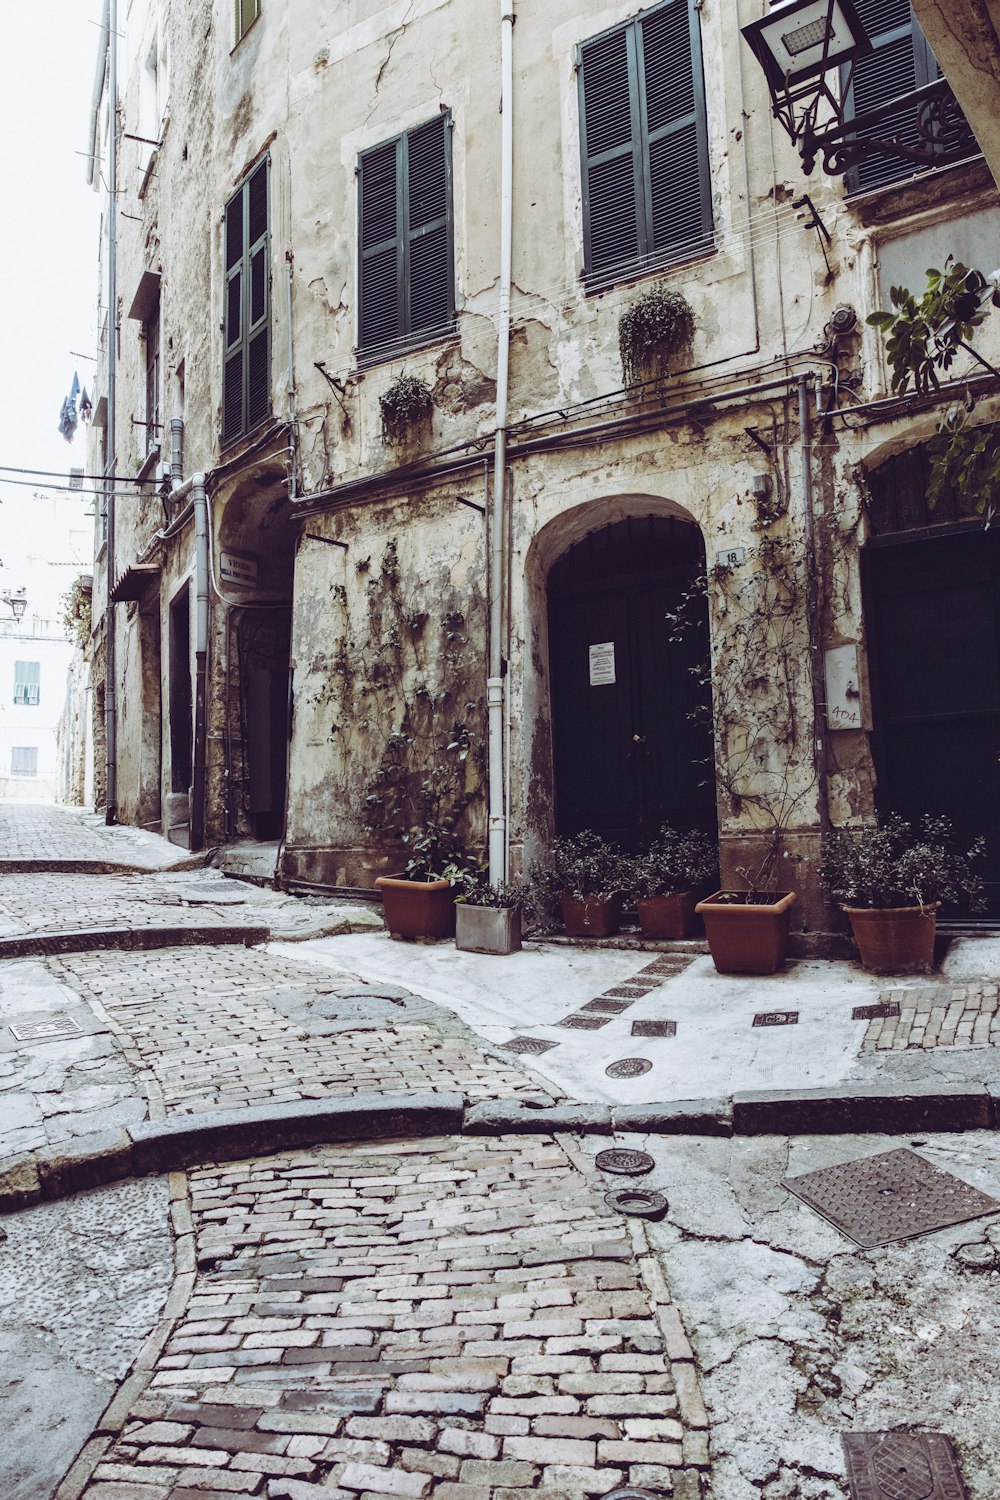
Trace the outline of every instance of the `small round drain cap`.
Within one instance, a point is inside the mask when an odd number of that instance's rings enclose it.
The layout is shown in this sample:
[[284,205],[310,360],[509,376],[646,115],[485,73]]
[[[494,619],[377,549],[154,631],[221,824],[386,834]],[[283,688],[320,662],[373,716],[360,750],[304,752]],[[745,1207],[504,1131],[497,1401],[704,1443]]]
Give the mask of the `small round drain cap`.
[[614,1490],[604,1496],[602,1500],[662,1500],[662,1493],[643,1489],[629,1487]]
[[652,1170],[655,1164],[653,1156],[644,1152],[618,1148],[604,1149],[595,1156],[595,1163],[600,1170],[620,1175],[643,1175]]
[[652,1069],[652,1062],[644,1058],[626,1058],[610,1064],[606,1069],[606,1076],[613,1078],[629,1078],[641,1076]]
[[608,1192],[604,1195],[606,1204],[614,1210],[628,1216],[652,1220],[661,1219],[667,1211],[668,1202],[665,1196],[659,1192],[631,1187]]

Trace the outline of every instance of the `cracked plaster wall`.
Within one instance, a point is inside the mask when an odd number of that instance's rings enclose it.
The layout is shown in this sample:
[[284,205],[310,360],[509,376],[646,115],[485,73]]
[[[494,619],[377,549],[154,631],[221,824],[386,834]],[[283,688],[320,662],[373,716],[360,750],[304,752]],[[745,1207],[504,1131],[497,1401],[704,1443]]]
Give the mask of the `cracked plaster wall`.
[[[291,0],[271,0],[234,51],[227,8],[217,3],[208,16],[190,0],[163,0],[157,11],[171,46],[169,117],[143,198],[126,157],[121,248],[120,284],[124,300],[147,265],[162,270],[164,415],[184,409],[187,472],[219,463],[221,209],[248,166],[268,150],[272,164],[272,409],[277,420],[288,413],[286,254],[290,256],[301,494],[384,472],[384,495],[306,524],[353,549],[345,571],[339,549],[311,543],[297,554],[294,657],[299,671],[334,655],[343,632],[330,608],[330,590],[340,585],[355,623],[364,612],[367,584],[352,569],[358,549],[377,557],[395,535],[409,575],[436,608],[439,590],[465,592],[467,619],[481,619],[485,571],[482,519],[454,502],[454,485],[407,487],[391,471],[492,431],[495,391],[499,170],[499,40],[496,14],[483,0],[419,0],[310,6],[307,25]],[[839,179],[802,178],[798,157],[769,117],[762,81],[722,0],[701,6],[716,251],[662,274],[689,299],[696,319],[690,373],[677,372],[672,393],[710,375],[738,388],[768,378],[786,354],[816,350],[834,308],[851,304],[860,315],[859,332],[840,352],[866,398],[885,389],[880,349],[863,319],[879,302],[879,246],[905,227],[919,260],[921,232],[993,199],[980,182],[961,194],[892,190],[894,209],[847,204]],[[511,642],[513,842],[529,850],[549,837],[552,797],[543,607],[545,549],[630,508],[678,509],[701,526],[710,559],[719,545],[753,547],[759,536],[748,500],[752,474],[763,471],[786,490],[790,511],[775,533],[802,534],[795,414],[778,403],[722,413],[647,436],[599,436],[589,445],[513,459]],[[593,296],[582,288],[582,223],[575,49],[579,43],[634,13],[624,2],[588,8],[573,0],[519,10],[514,39],[514,323],[511,348],[511,422],[620,390],[617,319],[646,282],[621,282]],[[455,336],[360,371],[356,358],[356,163],[359,152],[433,117],[443,107],[452,113],[457,327]],[[865,534],[855,473],[857,464],[928,434],[931,417],[856,432],[837,427],[817,434],[817,531],[824,548],[823,628],[827,644],[858,643],[865,656],[857,548]],[[313,719],[314,684],[297,679],[288,826],[292,845],[358,850],[366,843],[356,810],[363,766],[343,764]],[[828,792],[836,818],[870,812],[875,782],[865,729],[831,735]],[[426,380],[435,398],[430,428],[396,451],[381,442],[379,396],[402,373]],[[816,793],[808,757],[797,751],[791,773],[802,790],[796,854],[805,879],[815,855]],[[125,505],[118,562],[142,553],[160,519],[152,500]],[[123,413],[140,399],[143,383],[135,325],[121,324]],[[162,595],[191,569],[190,530],[167,551]],[[129,32],[124,128],[135,128],[138,49]],[[832,238],[825,260],[818,234],[794,203],[805,188]],[[215,743],[208,828],[218,831],[224,772]],[[752,824],[723,807],[723,827],[735,841],[753,834]],[[809,682],[800,672],[795,693],[804,721],[812,711]],[[748,424],[773,435],[769,457],[746,436]],[[212,671],[223,672],[227,657],[216,620]],[[473,470],[457,490],[481,501],[481,474]],[[343,880],[346,863],[333,858],[321,874]],[[133,462],[126,425],[120,421],[122,461]],[[807,921],[823,917],[813,887]],[[169,776],[167,727],[164,721],[164,778]],[[269,450],[280,467],[283,440]],[[471,649],[485,650],[481,625]]]

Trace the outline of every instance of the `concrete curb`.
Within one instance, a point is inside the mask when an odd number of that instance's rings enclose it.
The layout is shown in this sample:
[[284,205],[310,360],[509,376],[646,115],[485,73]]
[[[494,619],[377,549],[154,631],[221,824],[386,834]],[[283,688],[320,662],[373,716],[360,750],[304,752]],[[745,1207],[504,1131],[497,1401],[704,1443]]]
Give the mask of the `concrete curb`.
[[272,940],[272,929],[262,925],[218,923],[211,925],[126,926],[102,929],[80,929],[9,937],[0,940],[0,960],[53,956],[59,954],[109,950],[144,951],[169,947],[202,945],[215,946],[238,944],[253,946]]
[[382,1139],[453,1135],[554,1134],[577,1133],[608,1137],[618,1133],[720,1137],[765,1135],[949,1133],[1000,1128],[1000,1099],[982,1085],[916,1085],[905,1088],[848,1086],[832,1090],[741,1093],[732,1098],[614,1106],[569,1103],[550,1107],[532,1107],[517,1099],[467,1103],[458,1093],[371,1094],[257,1106],[145,1122],[119,1132],[84,1137],[60,1147],[12,1157],[0,1164],[0,1215],[134,1175],[181,1170],[200,1163],[235,1160],[314,1145]]
[[40,874],[47,873],[100,875],[104,874],[125,875],[137,875],[177,873],[204,868],[206,864],[206,857],[199,854],[175,862],[159,865],[100,859],[24,858],[0,858],[0,875],[11,874]]

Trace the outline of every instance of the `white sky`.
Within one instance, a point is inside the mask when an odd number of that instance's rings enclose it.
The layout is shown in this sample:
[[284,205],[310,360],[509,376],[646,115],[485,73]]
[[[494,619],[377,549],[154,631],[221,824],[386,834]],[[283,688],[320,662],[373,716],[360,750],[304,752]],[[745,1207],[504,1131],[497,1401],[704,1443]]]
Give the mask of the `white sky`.
[[[0,255],[0,465],[61,471],[85,467],[85,430],[81,422],[71,446],[57,431],[60,408],[76,369],[82,385],[92,392],[94,363],[70,353],[95,354],[99,196],[86,186],[89,113],[100,32],[101,0],[46,0],[45,5],[5,6],[3,46],[0,50],[0,119],[4,151],[4,195]],[[24,547],[44,552],[49,541],[32,522],[31,489],[8,484],[0,471],[0,558],[10,567]]]

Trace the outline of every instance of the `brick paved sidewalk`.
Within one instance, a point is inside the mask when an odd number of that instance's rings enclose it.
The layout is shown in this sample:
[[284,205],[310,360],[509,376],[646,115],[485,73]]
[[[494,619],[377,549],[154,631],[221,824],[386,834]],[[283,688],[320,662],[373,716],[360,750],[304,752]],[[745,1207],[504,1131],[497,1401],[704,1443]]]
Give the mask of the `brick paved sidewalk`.
[[105,874],[91,880],[79,873],[0,873],[0,937],[50,933],[82,929],[115,929],[167,925],[264,925],[283,940],[382,926],[379,912],[363,903],[303,901],[296,897],[230,880],[215,872],[199,870],[129,875]]
[[151,870],[168,867],[200,858],[151,833],[124,825],[106,826],[97,816],[82,809],[51,805],[0,803],[0,861],[22,860],[97,861],[134,866]]
[[[539,1094],[539,1083],[512,1058],[507,1062],[483,1052],[476,1036],[452,1016],[425,1002],[414,1002],[412,1021],[401,991],[372,986],[261,950],[238,948],[165,949],[154,953],[107,953],[68,955],[47,960],[49,973],[102,1008],[147,1095],[151,1117],[368,1092],[458,1091],[473,1099]],[[366,995],[352,1007],[360,1013],[337,1020],[345,995]]]
[[897,1007],[899,1014],[874,1020],[869,1025],[862,1047],[863,1052],[874,1052],[991,1046],[1000,1045],[1000,986],[990,982],[947,984],[930,982],[917,988],[911,986],[888,989],[879,997],[881,1003]]
[[185,1201],[174,1202],[181,1271],[164,1322],[56,1500],[85,1496],[83,1500],[211,1500],[241,1494],[281,1500],[399,1500],[519,1500],[532,1491],[553,1500],[583,1500],[626,1483],[696,1500],[707,1463],[706,1423],[690,1348],[643,1234],[611,1212],[566,1143],[507,1137],[328,1148],[192,1172],[192,1222]]

